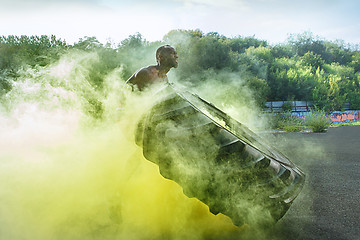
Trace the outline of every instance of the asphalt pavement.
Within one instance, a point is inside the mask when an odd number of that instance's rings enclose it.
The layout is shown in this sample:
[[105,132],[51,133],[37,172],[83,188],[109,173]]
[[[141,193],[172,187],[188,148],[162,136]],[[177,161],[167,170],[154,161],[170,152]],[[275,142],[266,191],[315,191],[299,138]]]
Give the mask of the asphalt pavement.
[[268,235],[267,239],[308,239],[321,240],[325,239],[344,240],[353,240],[360,239],[360,126],[343,126],[331,128],[325,133],[280,133],[270,136],[273,143],[278,149],[284,153],[298,166],[306,173],[306,182],[303,190],[283,218],[277,224],[272,232]]

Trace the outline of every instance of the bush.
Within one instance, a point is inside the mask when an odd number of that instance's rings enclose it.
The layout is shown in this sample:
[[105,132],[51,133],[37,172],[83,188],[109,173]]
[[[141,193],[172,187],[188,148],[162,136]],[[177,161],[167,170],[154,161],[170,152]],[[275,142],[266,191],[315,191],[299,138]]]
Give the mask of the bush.
[[315,111],[310,113],[310,115],[306,117],[305,124],[314,132],[326,132],[332,121],[331,121],[330,117],[326,116],[325,112],[323,111]]
[[304,126],[302,119],[296,116],[292,116],[290,112],[286,113],[280,113],[275,115],[272,119],[272,127],[275,129],[282,129],[287,132],[298,132],[302,130]]
[[302,124],[297,122],[292,121],[288,121],[288,123],[287,121],[284,127],[284,130],[287,132],[298,132],[302,130],[303,128]]
[[303,125],[303,120],[300,118],[296,116],[293,116],[289,114],[290,115],[287,115],[285,122],[284,127],[283,127],[286,132],[298,132],[302,130],[304,126]]
[[268,115],[270,126],[273,129],[282,129],[284,125],[284,116],[282,114],[278,113],[274,114],[272,114]]

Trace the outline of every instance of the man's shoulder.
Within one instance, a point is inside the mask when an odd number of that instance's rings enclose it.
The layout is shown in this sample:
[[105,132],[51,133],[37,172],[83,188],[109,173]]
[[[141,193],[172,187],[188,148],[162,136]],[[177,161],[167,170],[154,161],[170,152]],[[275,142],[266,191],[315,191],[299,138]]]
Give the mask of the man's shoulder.
[[156,65],[151,65],[144,67],[138,70],[137,72],[138,74],[141,73],[148,73],[150,74],[157,70]]
[[158,71],[156,67],[156,65],[149,65],[151,66],[144,67],[138,70],[135,75],[137,76],[135,77],[153,77],[154,75]]

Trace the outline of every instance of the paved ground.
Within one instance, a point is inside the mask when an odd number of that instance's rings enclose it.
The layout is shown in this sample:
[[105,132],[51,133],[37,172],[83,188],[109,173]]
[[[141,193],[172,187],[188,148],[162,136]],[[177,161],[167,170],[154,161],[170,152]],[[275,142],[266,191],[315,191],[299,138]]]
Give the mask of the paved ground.
[[279,149],[292,159],[299,166],[303,169],[307,176],[305,187],[288,212],[278,223],[273,233],[268,235],[269,239],[312,239],[320,240],[324,239],[349,240],[360,239],[360,126],[344,126],[342,127],[332,128],[326,133],[287,133],[277,134],[273,137]]

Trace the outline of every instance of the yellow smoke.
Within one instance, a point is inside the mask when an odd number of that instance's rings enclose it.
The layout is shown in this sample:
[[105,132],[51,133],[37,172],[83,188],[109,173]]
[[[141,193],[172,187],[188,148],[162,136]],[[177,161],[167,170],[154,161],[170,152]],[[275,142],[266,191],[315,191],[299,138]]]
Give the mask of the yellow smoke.
[[[146,160],[142,154],[142,149],[135,144],[134,133],[137,121],[153,99],[152,92],[141,96],[129,92],[121,86],[123,82],[117,75],[117,70],[105,77],[104,95],[96,92],[86,80],[86,61],[96,61],[96,56],[90,54],[86,56],[64,57],[57,65],[47,69],[41,69],[31,73],[27,72],[8,95],[7,110],[0,113],[0,239],[202,239],[235,238],[243,231],[234,226],[229,218],[220,214],[216,216],[210,213],[208,207],[196,199],[186,197],[178,184],[161,176],[157,165]],[[103,120],[94,120],[89,116],[85,105],[90,94],[103,103]]]

